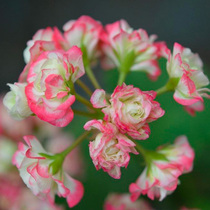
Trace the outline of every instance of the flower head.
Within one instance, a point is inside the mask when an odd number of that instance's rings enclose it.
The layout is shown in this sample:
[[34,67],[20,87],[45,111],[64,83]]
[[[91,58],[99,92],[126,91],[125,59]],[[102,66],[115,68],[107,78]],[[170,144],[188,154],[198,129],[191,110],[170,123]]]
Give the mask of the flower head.
[[162,43],[153,43],[157,36],[153,35],[149,37],[146,31],[142,29],[134,30],[131,28],[125,20],[121,20],[114,23],[105,26],[105,31],[101,35],[102,44],[101,45],[104,55],[102,58],[102,66],[106,69],[112,69],[116,67],[120,69],[120,71],[144,71],[148,74],[150,78],[155,80],[159,76],[161,72],[158,64],[157,59],[160,55],[160,49],[166,44]]
[[136,183],[132,183],[129,188],[131,194],[131,198],[134,202],[140,195],[147,195],[151,199],[157,198],[161,201],[168,195],[172,193],[176,188],[179,182],[178,178],[181,174],[190,172],[192,170],[194,157],[194,151],[190,146],[185,136],[182,136],[176,139],[175,144],[158,149],[157,152],[147,152],[146,156],[147,160],[147,166],[137,180]]
[[24,136],[25,142],[26,140],[27,146],[23,143],[19,143],[18,151],[14,154],[13,159],[13,164],[15,164],[19,170],[21,177],[28,188],[30,188],[33,193],[41,199],[46,200],[53,204],[54,200],[55,194],[58,194],[58,196],[66,198],[69,206],[72,207],[76,205],[80,201],[82,197],[84,192],[83,185],[78,181],[72,178],[66,173],[62,171],[62,169],[58,170],[58,172],[54,174],[50,167],[53,163],[53,159],[47,158],[41,155],[43,153],[50,157],[52,154],[47,154],[36,138],[33,136]]
[[135,145],[132,141],[125,136],[118,132],[117,128],[111,123],[104,122],[100,120],[92,120],[88,122],[87,122],[84,127],[85,130],[96,129],[100,131],[97,135],[94,141],[90,142],[89,147],[90,155],[95,166],[98,171],[101,168],[106,172],[112,177],[116,179],[118,179],[121,177],[121,173],[120,168],[123,167],[127,167],[128,164],[130,160],[130,156],[129,154],[130,152],[136,154],[138,154],[134,147]]
[[75,45],[81,48],[83,52],[90,62],[94,62],[99,55],[100,55],[98,47],[99,40],[101,31],[102,31],[102,27],[101,23],[88,16],[82,16],[76,20],[71,20],[66,23],[63,27],[64,31],[64,36],[68,43],[68,46],[71,47]]
[[42,53],[39,57],[31,66],[29,70],[27,78],[28,84],[26,87],[26,95],[30,109],[42,120],[46,121],[53,125],[60,127],[66,126],[73,118],[73,112],[71,106],[75,100],[75,96],[71,93],[74,82],[84,74],[84,68],[82,60],[82,51],[77,47],[75,46],[66,52],[62,51],[49,51]]
[[178,166],[182,172],[183,173],[188,173],[192,171],[193,165],[194,155],[195,157],[194,151],[190,145],[188,141],[186,136],[181,136],[177,137],[174,144],[167,146],[158,148],[158,150],[157,150],[159,154],[163,154],[167,159],[170,163],[170,164]]
[[189,106],[199,102],[203,103],[203,97],[210,98],[210,96],[205,92],[210,92],[210,89],[204,88],[203,87],[209,84],[208,78],[204,75],[203,70],[203,64],[198,54],[193,54],[189,48],[185,48],[179,44],[175,42],[172,55],[169,49],[168,52],[168,56],[167,69],[170,79],[168,84],[172,90],[175,90],[174,97],[175,101],[185,106]]
[[45,29],[39,29],[34,35],[32,39],[27,42],[27,46],[23,53],[25,62],[28,64],[32,57],[33,58],[31,55],[31,50],[34,45],[39,42],[40,43],[44,44],[46,43],[50,43],[54,44],[56,50],[57,49],[65,49],[67,48],[67,44],[63,36],[60,31],[59,31],[57,27],[51,28],[52,27],[48,27]]
[[126,133],[135,139],[143,140],[148,138],[150,133],[150,129],[148,123],[153,121],[164,115],[164,110],[160,106],[158,102],[154,101],[156,94],[154,91],[142,91],[138,88],[134,88],[132,85],[128,85],[123,84],[122,86],[117,86],[114,91],[109,100],[109,104],[106,100],[105,92],[102,90],[96,90],[93,94],[91,98],[91,102],[95,108],[106,107],[101,110],[104,112],[106,121],[110,121],[118,128],[121,133]]

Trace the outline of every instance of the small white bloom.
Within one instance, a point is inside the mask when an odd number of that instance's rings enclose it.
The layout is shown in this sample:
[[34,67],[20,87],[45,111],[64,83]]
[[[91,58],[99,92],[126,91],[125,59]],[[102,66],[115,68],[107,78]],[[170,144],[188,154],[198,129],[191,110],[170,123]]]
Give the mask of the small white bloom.
[[26,83],[15,83],[13,84],[8,84],[9,88],[10,86],[11,91],[6,94],[3,100],[3,103],[4,105],[7,109],[9,113],[13,118],[17,120],[21,120],[31,115],[32,113],[28,105],[27,100],[25,95],[25,91]]

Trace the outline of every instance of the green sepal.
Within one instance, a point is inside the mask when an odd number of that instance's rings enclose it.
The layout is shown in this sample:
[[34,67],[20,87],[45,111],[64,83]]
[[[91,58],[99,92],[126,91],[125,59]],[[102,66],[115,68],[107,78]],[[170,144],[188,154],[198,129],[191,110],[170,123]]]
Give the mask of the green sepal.
[[59,170],[61,170],[64,159],[64,157],[62,155],[58,154],[56,155],[54,155],[52,159],[54,159],[53,161],[49,166],[49,170],[51,171],[52,175],[53,175],[57,174]]
[[40,153],[38,154],[48,159],[53,159],[54,156],[52,155],[47,154],[43,153]]
[[156,160],[161,161],[168,161],[168,160],[165,155],[162,154],[155,151],[147,151],[146,155],[150,157],[149,158],[153,161],[158,161]]
[[51,174],[52,172],[52,175],[55,175],[62,167],[63,162],[65,157],[63,155],[59,154],[51,155],[43,153],[40,153],[38,154],[48,159],[52,160],[52,161],[49,166],[49,170]]
[[87,50],[85,46],[85,45],[82,44],[81,46],[81,50],[83,54],[82,58],[83,56],[83,59],[84,67],[89,66],[89,62],[87,54]]
[[162,154],[155,151],[150,151],[146,150],[145,153],[145,161],[147,165],[147,176],[149,176],[150,171],[153,164],[153,161],[168,161],[168,160],[165,155]]
[[121,62],[119,70],[127,74],[128,72],[129,74],[130,69],[132,66],[136,57],[135,53],[132,49],[132,51],[128,52],[124,58],[125,59],[121,60]]
[[178,78],[170,78],[166,85],[166,87],[168,91],[174,91],[178,84],[180,80],[180,78],[176,77]]

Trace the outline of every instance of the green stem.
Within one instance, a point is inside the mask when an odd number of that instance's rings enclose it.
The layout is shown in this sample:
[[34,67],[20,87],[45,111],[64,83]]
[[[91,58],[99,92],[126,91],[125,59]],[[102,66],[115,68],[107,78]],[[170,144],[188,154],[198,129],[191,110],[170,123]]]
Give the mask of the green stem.
[[76,93],[75,96],[78,101],[82,103],[88,107],[93,110],[95,110],[92,105],[88,100]]
[[[84,115],[85,113],[87,117],[87,114],[88,114],[88,118],[89,117],[94,118],[92,117],[97,118],[98,118],[102,119],[104,116],[103,112],[101,112],[101,109],[97,109],[93,107],[91,103],[83,97],[78,94],[75,94],[75,96],[77,100],[85,105],[93,111],[96,112],[92,114],[90,113],[92,115],[89,115],[88,113],[83,112]],[[81,114],[81,112],[79,113],[78,111],[77,114]]]
[[164,93],[169,91],[166,85],[160,88],[155,91],[157,93],[157,97],[158,96]]
[[149,164],[150,162],[150,156],[149,158],[148,153],[149,151],[145,149],[136,142],[137,141],[131,138],[130,139],[137,145],[135,147],[139,153],[143,156],[144,159],[146,164]]
[[142,155],[146,160],[146,150],[141,146],[137,143],[136,142],[134,139],[133,142],[137,145],[135,146],[137,150],[138,150],[141,155],[142,153]]
[[86,65],[85,68],[87,74],[94,87],[97,89],[101,89],[101,88],[98,82],[95,77],[95,75],[94,75],[92,70],[89,65]]
[[92,95],[92,91],[90,90],[88,86],[79,79],[75,82],[90,96]]
[[127,74],[126,72],[122,71],[120,71],[118,82],[118,85],[122,85],[126,78]]
[[70,145],[67,149],[66,148],[63,152],[52,155],[47,154],[43,153],[40,153],[40,155],[48,159],[52,160],[52,161],[49,166],[50,172],[51,173],[54,175],[58,173],[60,171],[62,174],[62,170],[61,169],[66,156],[76,147],[89,135],[91,131],[87,131],[85,132],[72,143],[74,144]]
[[157,95],[157,96],[162,94],[166,92],[173,91],[174,91],[178,84],[180,79],[179,77],[175,78],[170,78],[166,84],[162,87],[157,90],[156,89]]
[[94,113],[90,113],[78,110],[73,109],[73,111],[75,114],[87,117],[92,118],[97,118],[97,115]]
[[75,148],[89,135],[91,131],[86,131],[74,141],[72,145],[70,145],[67,149],[60,153],[60,156],[61,154],[64,158]]

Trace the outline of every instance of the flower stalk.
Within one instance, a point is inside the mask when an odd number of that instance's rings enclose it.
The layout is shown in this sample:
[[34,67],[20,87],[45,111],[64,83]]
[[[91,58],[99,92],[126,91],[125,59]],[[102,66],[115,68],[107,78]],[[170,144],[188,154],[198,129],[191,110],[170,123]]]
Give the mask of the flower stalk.
[[95,88],[97,89],[101,89],[101,88],[94,74],[93,73],[93,72],[89,65],[86,65],[85,68],[87,75]]
[[91,131],[86,131],[76,139],[72,145],[71,145],[66,149],[62,152],[58,154],[65,158],[71,151],[75,148],[89,135]]
[[85,105],[89,108],[93,110],[95,110],[90,102],[82,96],[76,93],[75,96],[78,101]]
[[90,90],[88,86],[79,79],[76,81],[76,82],[78,86],[80,86],[90,97],[92,95],[92,91]]
[[119,85],[121,86],[125,80],[127,75],[127,73],[123,71],[121,71],[119,75],[118,84]]

